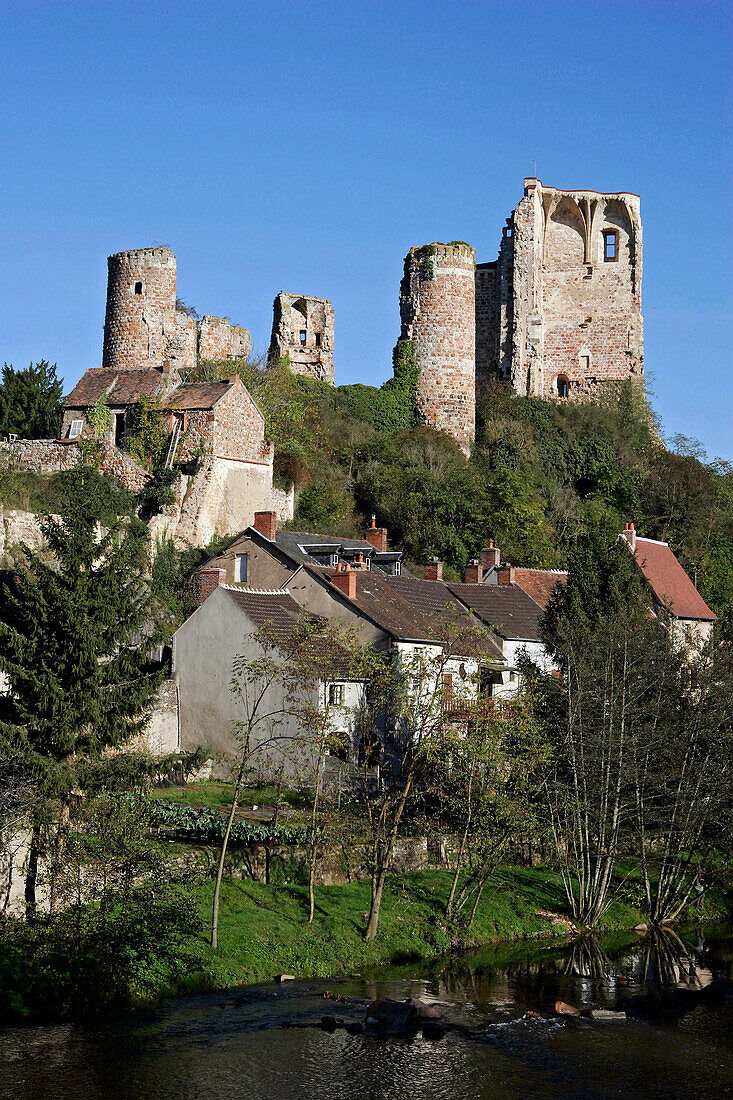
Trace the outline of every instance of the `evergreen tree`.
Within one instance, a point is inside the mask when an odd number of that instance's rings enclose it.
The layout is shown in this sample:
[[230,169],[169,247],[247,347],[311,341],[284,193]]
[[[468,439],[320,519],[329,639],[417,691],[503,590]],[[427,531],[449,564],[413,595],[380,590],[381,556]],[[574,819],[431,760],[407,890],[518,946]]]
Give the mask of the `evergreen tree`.
[[[145,575],[145,525],[128,513],[110,517],[106,479],[91,468],[83,467],[68,474],[60,517],[45,515],[40,523],[49,551],[34,552],[24,547],[22,568],[4,580],[0,601],[0,668],[9,678],[10,691],[0,697],[0,739],[22,750],[30,770],[43,781],[44,789],[68,806],[69,793],[75,784],[74,761],[80,756],[98,756],[106,747],[120,745],[142,730],[162,674],[149,657],[158,635],[152,621],[149,587]],[[41,831],[39,819],[36,823],[26,894],[31,910],[35,904],[34,868]]]
[[53,438],[59,435],[62,418],[62,382],[56,377],[56,364],[50,365],[45,359],[18,371],[11,365],[5,364],[0,389],[0,431],[14,433],[23,438]]

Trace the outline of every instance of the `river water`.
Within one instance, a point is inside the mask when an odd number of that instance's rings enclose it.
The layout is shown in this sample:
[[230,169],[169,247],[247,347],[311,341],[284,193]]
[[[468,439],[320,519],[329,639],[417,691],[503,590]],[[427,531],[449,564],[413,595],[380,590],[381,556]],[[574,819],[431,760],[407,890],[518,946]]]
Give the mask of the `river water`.
[[[251,986],[227,993],[174,998],[153,1011],[76,1025],[0,1030],[0,1096],[36,1100],[201,1100],[236,1097],[266,1100],[407,1100],[477,1100],[507,1098],[719,1098],[733,1095],[733,1001],[704,1003],[711,983],[733,978],[733,936],[709,932],[657,937],[507,946],[428,964],[408,964],[348,978]],[[325,1013],[348,1021],[364,1019],[363,1001],[379,997],[403,999],[412,994],[435,1004],[450,1028],[443,1039],[381,1039],[339,1030],[329,1034],[318,1027]],[[557,998],[583,1009],[617,1006],[619,999],[660,989],[679,991],[664,1017],[604,1022],[555,1016]]]

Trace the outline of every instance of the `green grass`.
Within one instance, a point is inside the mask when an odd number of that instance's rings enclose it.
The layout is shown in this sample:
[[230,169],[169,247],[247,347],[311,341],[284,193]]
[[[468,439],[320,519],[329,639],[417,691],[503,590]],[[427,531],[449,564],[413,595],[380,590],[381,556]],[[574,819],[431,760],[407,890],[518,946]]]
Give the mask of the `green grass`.
[[[188,806],[218,809],[231,806],[233,791],[233,783],[217,780],[202,780],[182,786],[161,787],[153,791],[153,797],[166,801]],[[258,805],[275,806],[278,796],[277,787],[273,786],[241,789],[238,804],[244,807]],[[281,804],[301,808],[307,804],[307,798],[302,792],[283,788],[280,795]]]
[[[536,913],[540,909],[566,915],[567,909],[559,876],[540,868],[504,868],[487,887],[470,934],[462,937],[444,925],[443,912],[451,877],[446,871],[424,871],[390,877],[383,901],[378,937],[369,945],[363,939],[370,894],[369,881],[316,888],[316,914],[312,926],[307,924],[308,888],[293,885],[277,886],[227,879],[222,883],[218,952],[211,952],[206,932],[202,932],[195,952],[201,969],[191,976],[193,988],[219,988],[270,980],[279,972],[319,978],[373,966],[429,959],[456,949],[525,937],[558,935],[564,931]],[[630,929],[643,918],[637,910],[617,902],[604,927]],[[204,927],[210,926],[213,885],[208,881],[196,887]]]

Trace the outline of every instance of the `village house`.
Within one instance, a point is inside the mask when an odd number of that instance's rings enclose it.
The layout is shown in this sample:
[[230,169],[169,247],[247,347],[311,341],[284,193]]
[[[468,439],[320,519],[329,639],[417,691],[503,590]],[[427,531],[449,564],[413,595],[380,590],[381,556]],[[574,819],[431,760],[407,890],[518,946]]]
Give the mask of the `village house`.
[[672,637],[675,643],[690,653],[699,652],[710,639],[717,617],[704,600],[667,543],[637,536],[633,522],[628,522],[619,537],[626,542],[644,576],[652,596],[652,610],[656,613],[663,612],[670,617]]
[[[180,751],[192,751],[205,744],[213,754],[216,771],[225,773],[237,750],[237,726],[245,717],[241,702],[231,688],[235,658],[256,659],[264,654],[263,634],[271,653],[282,660],[305,613],[287,590],[253,591],[221,584],[210,594],[173,636],[173,661],[179,696]],[[309,767],[309,748],[294,712],[293,688],[282,681],[274,681],[265,686],[260,713],[272,716],[270,720],[257,726],[254,734],[258,749],[252,760],[252,769],[263,777],[283,774],[291,779],[302,778]],[[321,708],[328,703],[331,709],[333,732],[343,732],[353,751],[357,753],[356,719],[364,699],[365,682],[352,678],[345,658],[341,674],[328,682],[319,682],[314,689],[301,686],[297,693],[305,699],[313,689],[318,694],[314,702]],[[319,623],[315,616],[308,616],[311,623]]]

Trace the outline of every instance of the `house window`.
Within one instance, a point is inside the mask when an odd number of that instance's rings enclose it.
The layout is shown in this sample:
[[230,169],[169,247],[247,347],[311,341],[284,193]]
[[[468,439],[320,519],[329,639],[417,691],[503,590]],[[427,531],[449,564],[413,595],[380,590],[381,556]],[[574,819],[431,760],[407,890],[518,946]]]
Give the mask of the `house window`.
[[603,230],[604,250],[604,262],[616,262],[618,258],[618,232],[615,230]]
[[401,572],[401,565],[400,561],[395,561],[393,568],[393,576],[399,576]]
[[568,396],[568,381],[567,377],[563,375],[559,375],[556,381],[558,397],[564,398]]
[[76,438],[80,436],[83,428],[83,419],[73,419],[69,429],[68,438]]
[[134,285],[134,295],[142,295],[143,289],[143,285],[142,281],[137,281]]
[[116,447],[121,447],[123,441],[125,429],[125,413],[116,413],[114,419],[114,442]]
[[316,333],[315,336],[315,346],[320,349],[321,345],[322,337],[321,333]]
[[234,565],[234,579],[235,583],[243,584],[247,582],[248,566],[248,554],[235,554]]
[[344,684],[328,684],[328,699],[329,705],[340,706],[344,705]]
[[305,346],[306,342],[306,337],[307,335],[306,330],[300,330],[299,337],[300,335],[300,342],[301,346]]

